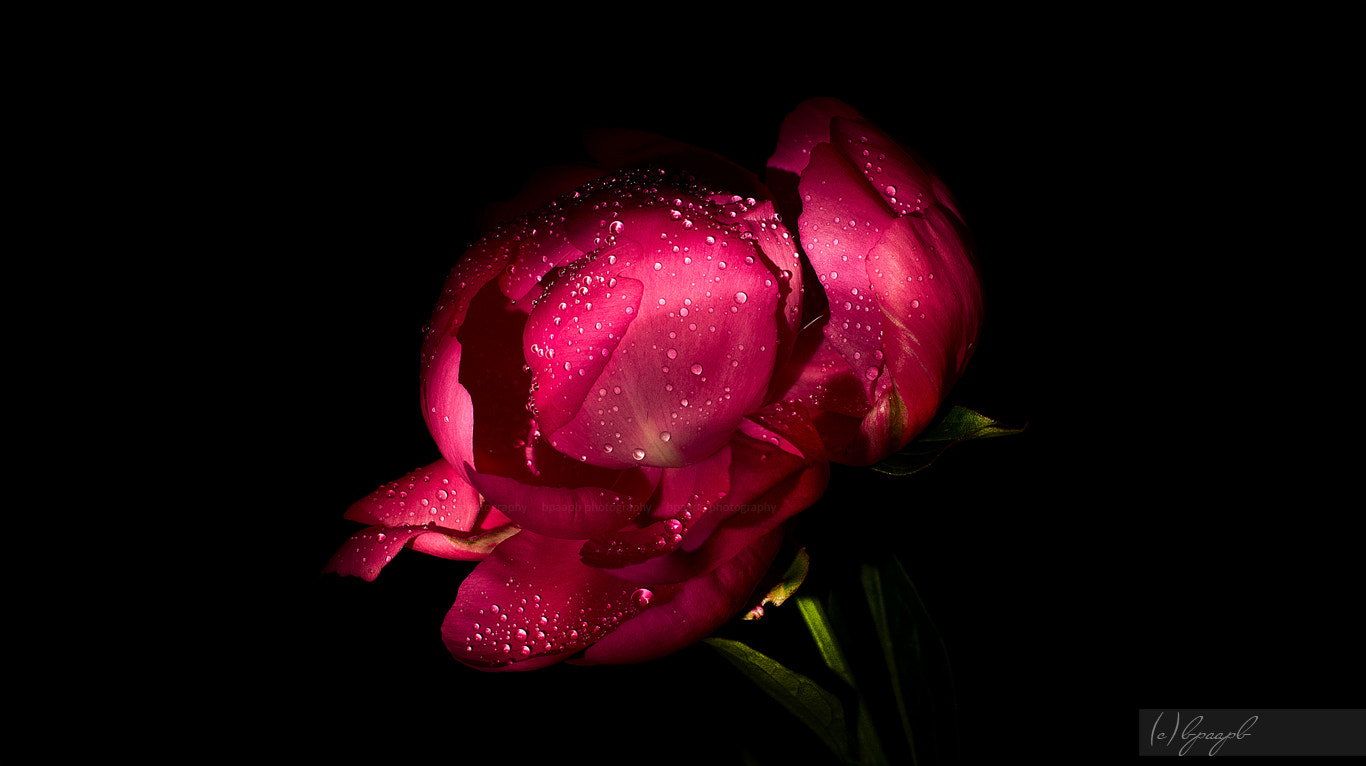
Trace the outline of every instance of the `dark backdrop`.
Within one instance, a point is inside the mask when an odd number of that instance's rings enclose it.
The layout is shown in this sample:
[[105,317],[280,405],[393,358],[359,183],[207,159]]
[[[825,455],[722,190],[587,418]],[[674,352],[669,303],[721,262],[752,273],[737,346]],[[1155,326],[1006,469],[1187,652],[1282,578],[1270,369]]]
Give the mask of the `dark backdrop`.
[[[442,752],[463,763],[471,748],[516,760],[536,754],[609,763],[672,761],[740,763],[741,753],[821,758],[820,745],[704,646],[638,667],[556,667],[527,674],[481,674],[451,660],[440,640],[439,626],[469,565],[404,552],[373,584],[319,573],[328,556],[357,528],[340,513],[377,486],[437,457],[416,405],[420,333],[451,265],[475,234],[472,218],[483,203],[512,195],[532,169],[579,154],[579,130],[589,124],[640,128],[707,147],[759,172],[786,113],[805,96],[843,97],[934,165],[956,195],[977,241],[989,314],[979,350],[949,401],[1028,429],[1023,435],[960,446],[924,474],[898,479],[838,468],[825,500],[802,515],[798,529],[813,553],[813,588],[857,562],[865,550],[897,553],[944,634],[958,686],[962,753],[1034,751],[1038,747],[1129,752],[1136,708],[1178,704],[1225,706],[1324,704],[1294,679],[1333,672],[1345,644],[1333,604],[1342,591],[1275,574],[1271,531],[1247,531],[1255,494],[1192,469],[1205,456],[1217,463],[1219,435],[1167,437],[1190,420],[1141,414],[1179,378],[1196,378],[1190,365],[1154,386],[1110,363],[1116,357],[1169,364],[1122,332],[1135,312],[1114,288],[1154,266],[1136,259],[1131,234],[1146,218],[1095,215],[1134,210],[1105,191],[1104,179],[1146,172],[1112,112],[1097,112],[1076,62],[1022,59],[989,68],[928,67],[868,75],[679,60],[632,80],[598,73],[622,64],[606,60],[504,75],[472,69],[436,73],[400,57],[380,64],[309,61],[273,78],[240,121],[252,191],[239,200],[256,294],[243,297],[242,314],[284,312],[260,347],[247,349],[262,365],[242,386],[276,405],[254,448],[275,476],[241,516],[268,520],[258,556],[265,592],[242,592],[228,627],[236,658],[267,672],[250,678],[259,700],[237,712],[248,730],[283,733],[299,755]],[[820,667],[791,607],[723,630],[814,674]],[[1153,452],[1158,441],[1178,457]]]

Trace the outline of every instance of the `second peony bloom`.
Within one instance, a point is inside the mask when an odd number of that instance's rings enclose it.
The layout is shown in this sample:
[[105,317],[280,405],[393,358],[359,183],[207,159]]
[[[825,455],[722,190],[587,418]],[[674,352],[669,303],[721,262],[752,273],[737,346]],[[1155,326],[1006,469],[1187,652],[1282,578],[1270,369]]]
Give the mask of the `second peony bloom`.
[[[975,267],[947,193],[891,140],[872,145],[882,157],[876,171],[846,161],[858,116],[839,102],[806,103],[787,121],[773,169],[800,202],[801,247],[764,186],[743,171],[705,152],[633,134],[618,134],[612,170],[499,227],[467,251],[451,273],[423,344],[421,407],[443,459],[376,491],[350,508],[347,517],[369,525],[338,551],[328,569],[372,580],[402,547],[480,563],[461,586],[441,635],[455,658],[480,670],[531,669],[568,659],[586,664],[636,662],[662,656],[697,641],[740,612],[777,555],[786,521],[821,497],[832,459],[868,463],[901,448],[929,419],[969,355],[981,310]],[[920,201],[917,209],[902,204],[900,187]]]

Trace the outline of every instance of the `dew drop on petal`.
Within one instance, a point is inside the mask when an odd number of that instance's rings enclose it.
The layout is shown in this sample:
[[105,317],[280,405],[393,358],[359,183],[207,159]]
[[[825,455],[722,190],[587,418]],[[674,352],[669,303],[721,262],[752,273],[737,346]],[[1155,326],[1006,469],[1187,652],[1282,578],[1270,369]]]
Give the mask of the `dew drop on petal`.
[[646,455],[646,451],[640,448],[635,448],[632,453],[633,458],[638,461],[644,459]]
[[693,363],[690,368],[690,371],[695,375],[699,375],[702,373],[703,369],[702,365],[699,363]]
[[671,435],[669,431],[664,431],[660,433],[659,437],[661,441],[666,442],[670,441]]
[[631,596],[632,600],[638,607],[643,608],[649,605],[654,596],[652,590],[641,588],[634,591]]
[[735,294],[734,299],[737,304],[742,304],[746,302],[748,298],[747,294],[742,291]]

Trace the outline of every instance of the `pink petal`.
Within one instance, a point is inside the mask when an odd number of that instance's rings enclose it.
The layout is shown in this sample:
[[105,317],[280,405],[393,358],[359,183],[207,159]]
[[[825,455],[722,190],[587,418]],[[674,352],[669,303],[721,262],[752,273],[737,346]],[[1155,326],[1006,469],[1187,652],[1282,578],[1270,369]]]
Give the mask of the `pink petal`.
[[458,536],[434,531],[416,536],[408,543],[408,547],[416,551],[446,559],[470,561],[481,561],[506,539],[518,533],[520,529],[515,524],[507,523],[500,526],[490,528],[465,536]]
[[695,522],[680,548],[669,555],[614,570],[621,577],[648,584],[678,583],[705,574],[745,549],[820,498],[828,483],[830,470],[817,434],[804,413],[796,413],[785,441],[809,453],[810,457],[799,457],[768,440],[756,439],[737,433],[731,443],[730,489],[723,500],[712,504]]
[[391,527],[433,525],[452,530],[468,532],[474,529],[480,512],[481,502],[477,492],[465,479],[462,472],[455,469],[443,458],[385,485],[353,504],[345,514],[345,518],[367,524]]
[[867,254],[880,239],[883,231],[893,218],[884,200],[868,185],[864,176],[829,144],[820,144],[811,151],[811,161],[802,177],[800,186],[804,205],[799,225],[803,247],[828,297],[830,317],[824,328],[824,335],[861,381],[868,403],[874,402],[890,381],[882,380],[882,318],[864,263]]
[[680,546],[695,522],[704,515],[711,506],[725,497],[730,487],[730,449],[726,447],[701,462],[681,468],[664,469],[655,495],[651,500],[652,511],[631,527],[588,541],[581,550],[582,560],[588,565],[607,568],[614,568],[639,563],[671,552]]
[[947,190],[922,164],[922,160],[878,128],[865,120],[835,117],[831,123],[831,145],[852,166],[860,169],[868,186],[878,193],[896,216],[919,215],[928,206],[942,201],[940,195],[947,196]]
[[498,475],[471,471],[470,480],[488,500],[518,526],[545,536],[582,541],[621,528],[637,516],[652,493],[658,478],[658,470],[637,468],[618,472],[595,471],[611,476],[615,482],[605,486],[583,485],[573,486],[537,485]]
[[888,311],[885,316],[887,364],[904,405],[905,423],[893,452],[908,443],[931,419],[949,388],[956,382],[970,358],[981,329],[982,297],[977,268],[958,219],[943,205],[927,207],[924,217],[899,218],[869,256],[870,270],[879,301],[885,306],[905,308],[904,312]]
[[374,525],[354,535],[332,556],[323,572],[333,572],[342,576],[357,576],[368,582],[376,578],[383,567],[391,561],[409,540],[430,530],[420,527],[406,527],[392,528]]
[[[496,283],[488,283],[469,302],[468,329],[461,328],[457,360],[471,360],[460,364],[457,383],[446,383],[467,391],[471,410],[454,423],[469,428],[470,433],[458,436],[470,444],[469,460],[479,471],[509,473],[525,470],[525,441],[533,428],[533,420],[526,408],[532,376],[523,370],[522,338],[526,315],[512,308]],[[451,459],[442,438],[446,431],[443,423],[432,428],[444,456]],[[429,426],[435,415],[446,415],[439,412],[429,416]]]
[[[511,406],[524,408],[531,379],[521,371],[521,335],[525,316],[540,291],[540,281],[551,271],[585,255],[562,238],[546,234],[553,223],[553,213],[545,210],[539,216],[511,221],[468,249],[449,275],[427,330],[422,349],[421,394],[423,416],[444,457],[456,467],[479,462],[475,458],[496,443],[495,452],[510,444],[495,423],[518,425],[518,417],[508,418],[508,394],[520,391],[521,401]],[[461,358],[475,359],[477,370],[462,369]],[[476,386],[485,402],[474,402],[469,385]],[[482,412],[480,422],[474,420],[476,406]],[[483,441],[483,449],[476,451],[475,442]],[[462,333],[468,322],[474,330]],[[490,404],[497,415],[488,414]]]
[[450,560],[481,560],[502,540],[517,531],[508,518],[481,500],[475,488],[467,483],[462,472],[455,470],[445,459],[440,459],[382,487],[351,506],[344,518],[372,525],[354,536],[332,557],[325,570],[372,580],[403,546]]
[[833,117],[860,118],[859,113],[847,104],[832,98],[815,98],[802,102],[782,123],[775,152],[768,160],[767,182],[777,195],[784,214],[795,218],[801,208],[797,198],[797,180],[809,164],[811,151],[817,144],[830,141],[830,126]]
[[808,164],[810,151],[816,144],[829,141],[831,120],[837,117],[860,119],[862,115],[846,103],[834,98],[819,97],[803,101],[785,118],[780,128],[776,149],[767,163],[768,168],[800,175]]
[[477,669],[495,671],[533,669],[553,664],[584,649],[643,611],[668,601],[677,588],[656,588],[649,591],[580,562],[578,555],[579,542],[549,538],[524,530],[498,546],[461,584],[456,601],[443,622],[442,636],[454,658]]
[[598,253],[596,260],[564,269],[546,285],[527,321],[522,341],[527,364],[532,368],[535,411],[540,427],[551,433],[568,423],[579,410],[639,311],[644,285],[637,280],[614,276],[616,268],[608,263],[614,255],[639,250],[639,245],[633,243],[614,246]]
[[325,567],[323,572],[334,572],[342,576],[357,576],[367,581],[373,581],[382,569],[405,547],[442,558],[454,560],[477,561],[484,559],[502,542],[519,531],[514,525],[506,524],[500,527],[471,534],[459,534],[424,526],[370,527],[354,535],[333,556]]
[[[467,282],[452,295],[454,313],[429,345],[434,356],[424,375],[428,423],[443,452],[469,456],[461,466],[468,481],[519,525],[554,535],[566,535],[584,539],[623,525],[635,515],[650,493],[654,481],[638,472],[625,477],[622,471],[586,466],[546,444],[527,405],[533,376],[524,369],[523,341],[528,317],[501,291],[499,283],[488,277],[472,297],[465,293],[477,283]],[[460,365],[462,359],[477,360],[477,364]],[[459,344],[450,335],[458,332]]]
[[674,468],[701,460],[723,446],[744,415],[762,405],[777,355],[778,322],[781,293],[777,280],[743,228],[723,227],[712,218],[725,210],[679,193],[670,195],[680,203],[650,207],[624,207],[608,226],[571,233],[571,238],[600,237],[604,229],[619,243],[631,239],[641,245],[641,255],[615,260],[616,277],[638,280],[644,287],[641,308],[572,421],[549,435],[559,451],[605,466],[648,465]]
[[780,297],[778,313],[778,355],[777,366],[781,367],[794,351],[797,335],[802,327],[802,312],[804,301],[804,278],[802,258],[796,246],[798,241],[781,222],[771,202],[764,201],[742,214],[742,221],[751,238],[764,257]]
[[771,532],[704,575],[686,581],[669,602],[645,611],[627,621],[619,628],[588,648],[582,661],[570,661],[576,664],[619,664],[643,662],[661,657],[688,646],[705,637],[744,609],[750,597],[774,560],[781,545],[785,530],[780,528]]

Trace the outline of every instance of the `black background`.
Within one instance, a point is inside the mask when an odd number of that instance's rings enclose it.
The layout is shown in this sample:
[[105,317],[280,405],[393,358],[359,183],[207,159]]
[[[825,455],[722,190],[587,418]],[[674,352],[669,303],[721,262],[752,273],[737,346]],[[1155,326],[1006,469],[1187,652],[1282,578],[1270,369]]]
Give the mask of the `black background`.
[[[579,131],[588,124],[639,128],[694,143],[760,172],[785,114],[805,96],[840,96],[931,162],[956,195],[977,241],[989,315],[978,352],[948,401],[1028,429],[1022,435],[958,446],[924,474],[897,479],[837,467],[825,499],[802,515],[795,531],[813,555],[812,589],[837,580],[867,554],[898,554],[944,634],[958,689],[961,759],[1086,739],[1088,750],[1130,753],[1135,708],[1348,705],[1362,678],[1345,612],[1359,578],[1338,502],[1319,490],[1332,471],[1316,441],[1296,439],[1295,416],[1308,405],[1278,383],[1289,343],[1252,305],[1280,240],[1246,231],[1245,211],[1210,189],[1244,178],[1230,149],[1172,154],[1146,108],[1154,88],[1111,71],[1104,98],[1077,59],[1016,49],[992,66],[821,67],[737,49],[729,56],[586,55],[572,44],[541,52],[531,69],[511,68],[517,52],[479,61],[352,48],[343,55],[304,56],[255,81],[246,111],[228,115],[230,176],[247,191],[233,201],[241,268],[250,286],[237,311],[261,318],[266,332],[240,338],[251,365],[233,376],[238,394],[260,401],[245,486],[261,492],[235,510],[250,562],[223,609],[222,697],[249,688],[252,701],[227,715],[247,738],[281,736],[298,755],[491,757],[739,763],[742,753],[819,763],[821,745],[704,646],[633,667],[554,667],[525,674],[480,674],[451,660],[440,640],[439,625],[470,566],[405,552],[373,583],[319,574],[324,563],[355,529],[340,513],[374,488],[436,458],[416,405],[420,332],[452,263],[475,234],[473,217],[484,203],[512,195],[535,167],[579,156]],[[777,609],[759,623],[735,623],[722,630],[817,677],[821,669],[794,609]],[[1172,109],[1188,116],[1207,102],[1181,99]],[[1224,280],[1231,250],[1250,255]]]

